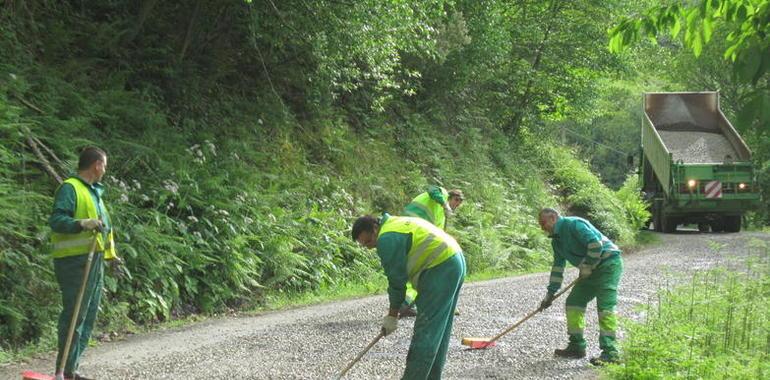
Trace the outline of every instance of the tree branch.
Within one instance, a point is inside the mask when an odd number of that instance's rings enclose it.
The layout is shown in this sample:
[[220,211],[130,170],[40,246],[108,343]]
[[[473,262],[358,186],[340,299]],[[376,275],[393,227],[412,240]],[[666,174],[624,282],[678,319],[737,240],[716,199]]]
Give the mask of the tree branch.
[[60,169],[64,169],[67,167],[66,166],[51,149],[41,142],[38,138],[33,136],[34,137],[32,137],[37,144],[38,145],[43,148],[46,152],[54,161],[59,167]]
[[31,133],[28,133],[27,138],[27,142],[37,157],[40,161],[45,171],[59,184],[63,182],[62,178],[52,167],[49,161],[45,157],[40,150],[36,142],[36,138],[31,135]]
[[23,104],[29,108],[41,114],[45,114],[45,112],[39,108],[19,95],[15,94],[11,94]]

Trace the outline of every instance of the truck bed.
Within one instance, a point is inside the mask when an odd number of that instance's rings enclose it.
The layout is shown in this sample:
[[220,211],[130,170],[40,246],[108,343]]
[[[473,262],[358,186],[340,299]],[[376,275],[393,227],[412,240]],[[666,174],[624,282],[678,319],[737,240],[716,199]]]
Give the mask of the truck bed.
[[[650,154],[671,153],[673,162],[679,162],[695,164],[712,164],[749,161],[751,153],[745,143],[719,109],[718,92],[702,92],[700,93],[645,93],[645,112],[649,127],[660,137],[659,144],[663,146],[657,149],[650,146],[645,147]],[[665,170],[670,163],[656,162],[656,171]],[[655,144],[654,137],[648,141],[648,145]]]

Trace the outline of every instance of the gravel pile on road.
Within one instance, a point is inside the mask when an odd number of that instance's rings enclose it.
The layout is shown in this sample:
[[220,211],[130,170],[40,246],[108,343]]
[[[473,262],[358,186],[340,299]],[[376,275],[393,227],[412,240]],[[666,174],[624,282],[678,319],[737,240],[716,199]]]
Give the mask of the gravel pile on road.
[[[387,305],[385,296],[377,296],[249,317],[225,318],[175,330],[158,332],[130,338],[126,341],[104,344],[89,351],[82,366],[83,373],[110,379],[328,379],[333,377],[375,337]],[[544,294],[549,274],[545,273],[465,285],[460,301],[461,316],[456,317],[452,343],[444,375],[444,379],[576,379],[595,378],[599,375],[586,360],[555,359],[552,350],[567,344],[563,299],[556,300],[553,307],[534,317],[499,341],[497,347],[485,350],[470,350],[459,344],[462,337],[486,337],[494,335],[517,321],[536,307]],[[740,259],[747,251],[742,247],[750,237],[761,237],[770,243],[769,235],[747,234],[684,234],[662,235],[664,242],[657,247],[625,256],[625,272],[619,291],[619,313],[624,317],[641,318],[634,306],[653,301],[656,290],[675,284],[677,275],[664,276],[726,263],[740,266]],[[413,327],[414,318],[403,320],[395,333],[381,340],[348,374],[348,379],[398,379],[402,373]],[[598,355],[598,333],[595,301],[588,307],[586,336],[589,344],[589,357]],[[16,377],[21,368],[0,369],[0,378]],[[30,367],[50,371],[52,360],[33,363]],[[576,270],[570,269],[565,282],[573,280]],[[718,253],[708,247],[725,245]]]
[[737,154],[730,143],[724,135],[715,133],[690,131],[658,131],[662,140],[668,149],[673,155],[674,162],[681,160],[685,163],[722,163],[728,156],[734,160],[738,158]]

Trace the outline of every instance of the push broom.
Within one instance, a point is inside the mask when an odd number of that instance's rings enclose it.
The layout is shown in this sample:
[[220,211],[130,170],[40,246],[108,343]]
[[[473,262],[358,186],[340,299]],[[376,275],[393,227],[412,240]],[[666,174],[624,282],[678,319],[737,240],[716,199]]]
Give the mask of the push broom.
[[[472,349],[480,349],[494,347],[498,339],[512,331],[529,319],[545,309],[539,307],[520,320],[492,338],[462,338],[462,344],[468,346]],[[555,294],[553,300],[556,299],[575,285],[579,279],[576,279],[559,292]]]
[[69,327],[67,338],[61,360],[59,364],[59,369],[55,377],[31,371],[23,371],[22,376],[23,380],[64,380],[63,371],[69,356],[69,352],[72,342],[76,323],[79,316],[79,313],[92,264],[94,254],[96,249],[98,232],[95,232],[91,247],[84,270],[83,278],[73,312]]

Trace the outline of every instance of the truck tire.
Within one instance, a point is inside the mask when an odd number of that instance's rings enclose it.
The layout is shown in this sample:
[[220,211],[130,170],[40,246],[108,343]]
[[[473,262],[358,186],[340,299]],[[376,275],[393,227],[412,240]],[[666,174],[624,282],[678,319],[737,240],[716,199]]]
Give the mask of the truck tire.
[[741,228],[742,219],[740,215],[736,216],[728,216],[724,217],[724,231],[732,233],[739,232]]
[[653,223],[654,231],[657,232],[663,232],[661,219],[661,213],[662,213],[658,208],[654,208],[656,209],[653,209]]
[[724,220],[725,219],[721,218],[715,220],[710,223],[712,231],[713,232],[723,232],[725,229],[725,225]]
[[661,226],[664,233],[672,233],[676,231],[677,223],[676,219],[672,217],[660,216],[661,222]]

